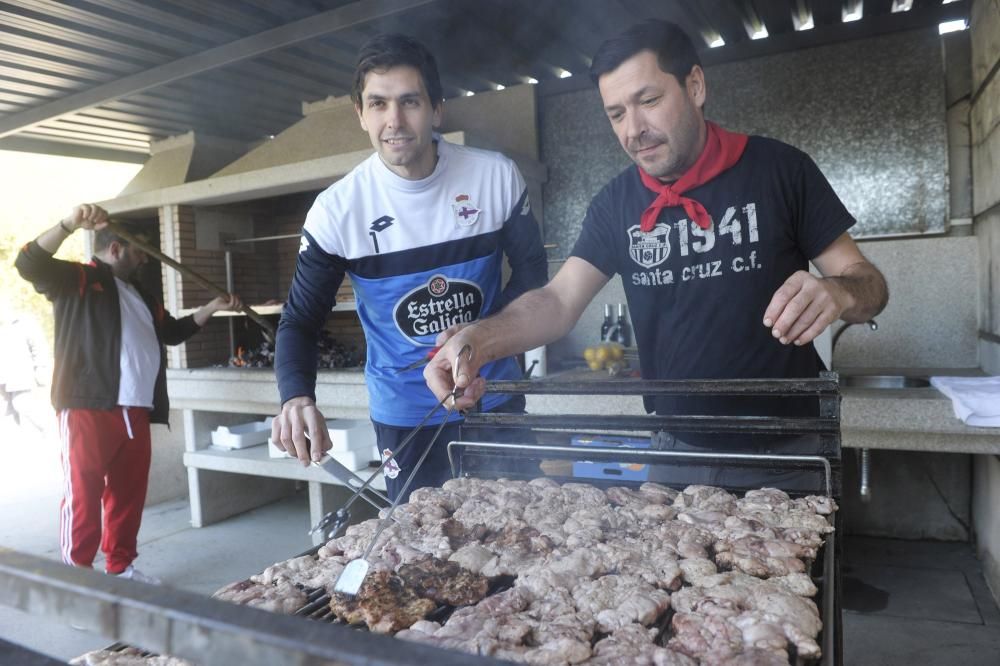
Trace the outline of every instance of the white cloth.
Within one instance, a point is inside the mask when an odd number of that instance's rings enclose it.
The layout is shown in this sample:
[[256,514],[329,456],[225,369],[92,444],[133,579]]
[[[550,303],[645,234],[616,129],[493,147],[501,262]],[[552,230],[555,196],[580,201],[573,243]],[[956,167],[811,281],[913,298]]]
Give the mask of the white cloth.
[[991,377],[931,377],[931,385],[951,399],[956,417],[969,426],[986,427],[1000,427],[1000,375]]
[[154,387],[160,364],[160,352],[151,312],[134,287],[115,277],[118,289],[121,317],[120,381],[118,397],[118,404],[125,407],[153,407]]

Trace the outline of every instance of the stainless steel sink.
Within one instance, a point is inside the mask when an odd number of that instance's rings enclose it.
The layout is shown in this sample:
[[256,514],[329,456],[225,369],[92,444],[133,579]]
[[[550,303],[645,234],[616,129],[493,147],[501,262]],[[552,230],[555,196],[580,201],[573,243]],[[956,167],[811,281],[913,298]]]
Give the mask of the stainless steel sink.
[[876,389],[922,388],[931,386],[929,380],[925,377],[919,377],[899,375],[840,375],[840,387]]

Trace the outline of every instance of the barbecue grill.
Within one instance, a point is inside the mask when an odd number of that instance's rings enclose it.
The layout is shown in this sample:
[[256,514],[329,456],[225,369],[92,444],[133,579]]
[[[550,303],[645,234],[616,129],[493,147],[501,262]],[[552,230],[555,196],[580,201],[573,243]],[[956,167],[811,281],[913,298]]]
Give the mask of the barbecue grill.
[[[20,608],[79,622],[81,607],[90,611],[86,618],[101,634],[159,652],[190,658],[200,664],[254,664],[285,663],[404,664],[429,660],[441,664],[498,663],[490,659],[408,642],[402,650],[397,640],[336,625],[321,633],[319,622],[304,622],[177,591],[129,584],[0,549],[0,600]],[[824,372],[819,378],[788,380],[736,380],[561,382],[492,382],[486,391],[513,394],[713,395],[810,398],[817,400],[816,417],[717,416],[631,416],[468,414],[463,432],[482,426],[530,429],[546,440],[563,433],[584,431],[697,433],[710,435],[743,434],[776,439],[807,435],[818,454],[728,453],[626,449],[603,447],[582,449],[563,445],[462,441],[448,443],[453,476],[527,478],[534,464],[586,459],[614,463],[636,463],[655,468],[666,465],[694,470],[721,466],[786,472],[811,470],[814,487],[789,491],[790,495],[818,494],[840,499],[840,398],[836,374]],[[842,665],[842,630],[840,613],[839,536],[841,521],[837,513],[834,533],[828,536],[811,572],[819,592],[817,602],[823,623],[821,666]],[[342,624],[328,612],[329,596],[317,589],[297,615],[335,625]],[[622,479],[581,479],[556,473],[553,480],[627,486],[640,484]],[[440,607],[430,619],[444,621],[455,608]],[[506,588],[513,581],[500,579],[490,589],[491,594]],[[668,615],[660,620],[661,635],[669,625]],[[747,488],[725,488],[737,492]]]
[[[818,378],[794,379],[691,380],[522,381],[487,383],[486,392],[520,395],[538,394],[561,395],[719,396],[782,399],[815,399],[815,416],[799,417],[744,415],[711,416],[687,414],[671,415],[543,415],[496,413],[467,414],[465,428],[495,427],[543,429],[547,433],[580,431],[670,432],[682,437],[691,433],[710,436],[741,435],[757,441],[777,444],[766,448],[785,449],[783,453],[726,453],[615,448],[579,448],[571,446],[460,441],[448,444],[453,477],[504,478],[530,477],[532,467],[554,460],[575,461],[583,457],[597,462],[646,464],[654,477],[657,467],[670,466],[696,472],[721,466],[789,475],[797,471],[806,484],[787,489],[780,483],[768,484],[793,496],[824,495],[840,500],[842,487],[839,382],[837,373],[822,372]],[[834,516],[835,531],[827,537],[811,573],[819,592],[817,601],[823,622],[821,666],[842,666],[841,580],[839,575],[841,520],[839,511]],[[638,486],[642,482],[616,478],[578,478],[557,473],[548,475],[558,482],[575,481],[601,486]],[[735,493],[761,486],[713,484]],[[680,489],[687,485],[682,480],[669,483]]]

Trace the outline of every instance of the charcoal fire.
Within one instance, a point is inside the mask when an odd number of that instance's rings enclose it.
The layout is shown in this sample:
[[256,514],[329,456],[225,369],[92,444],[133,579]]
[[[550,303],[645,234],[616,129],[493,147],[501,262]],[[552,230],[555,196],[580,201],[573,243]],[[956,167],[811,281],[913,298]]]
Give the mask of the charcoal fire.
[[[330,333],[322,330],[317,345],[317,367],[321,369],[334,369],[360,367],[364,365],[364,353],[354,344],[346,344],[334,339]],[[254,368],[269,368],[274,366],[274,346],[271,342],[263,341],[256,348],[239,346],[228,362],[229,367]]]

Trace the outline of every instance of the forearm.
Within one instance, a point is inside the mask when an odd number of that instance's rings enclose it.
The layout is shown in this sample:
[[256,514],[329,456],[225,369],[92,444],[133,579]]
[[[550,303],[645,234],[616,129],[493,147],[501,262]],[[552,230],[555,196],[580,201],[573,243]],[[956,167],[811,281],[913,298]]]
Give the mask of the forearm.
[[36,240],[37,243],[42,249],[51,254],[55,254],[58,250],[63,242],[68,238],[75,229],[64,220],[57,224],[42,233]]
[[866,261],[861,261],[846,268],[840,275],[823,278],[834,283],[847,295],[849,305],[841,314],[841,319],[846,322],[853,323],[861,323],[871,319],[882,311],[888,302],[888,287],[883,275],[874,265]]
[[283,316],[278,328],[275,352],[275,370],[281,403],[283,404],[295,398],[307,398],[314,402],[315,398],[318,335],[309,327],[298,326]]
[[216,311],[216,309],[212,306],[207,304],[198,309],[193,315],[193,318],[196,324],[200,327],[204,327],[205,325]]

